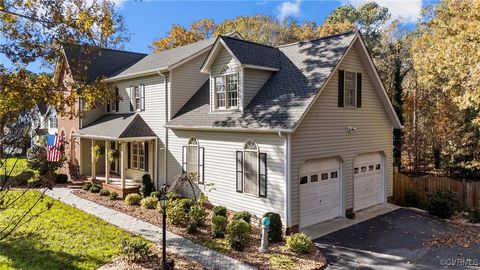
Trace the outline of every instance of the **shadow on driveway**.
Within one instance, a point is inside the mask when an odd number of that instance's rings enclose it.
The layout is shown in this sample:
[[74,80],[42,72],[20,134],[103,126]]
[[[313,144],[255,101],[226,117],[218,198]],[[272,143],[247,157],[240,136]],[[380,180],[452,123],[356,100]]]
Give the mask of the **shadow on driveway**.
[[447,223],[424,214],[407,209],[399,209],[327,235],[314,240],[328,259],[330,266],[326,269],[431,269],[448,268],[445,264],[451,264],[463,260],[477,260],[470,262],[470,267],[456,265],[449,268],[453,269],[478,269],[480,265],[480,246],[476,245],[466,248],[457,246],[453,247],[429,247],[424,245],[424,241],[436,235],[457,229]]

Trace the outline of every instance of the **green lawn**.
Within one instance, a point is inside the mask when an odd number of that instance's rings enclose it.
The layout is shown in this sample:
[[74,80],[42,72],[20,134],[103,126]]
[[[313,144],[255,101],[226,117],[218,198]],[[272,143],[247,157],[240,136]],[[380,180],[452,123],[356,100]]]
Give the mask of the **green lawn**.
[[16,176],[28,169],[27,166],[28,166],[27,162],[25,158],[18,158],[18,162],[16,157],[10,157],[12,158],[8,158],[5,162],[2,162],[0,169],[0,175],[5,175],[5,171],[7,175],[8,174],[12,171],[11,176]]
[[[53,207],[16,231],[14,235],[0,243],[0,269],[36,269],[95,269],[110,261],[112,257],[121,252],[121,239],[136,239],[140,241],[146,241],[75,208],[48,197],[47,197],[36,207],[36,211],[40,211],[48,203],[53,203]],[[0,230],[7,219],[16,209],[10,208],[6,210],[0,210]],[[27,195],[29,204],[40,193],[36,191],[29,191]],[[14,191],[8,196],[18,196],[21,191]],[[16,207],[21,210],[27,208],[28,204]]]

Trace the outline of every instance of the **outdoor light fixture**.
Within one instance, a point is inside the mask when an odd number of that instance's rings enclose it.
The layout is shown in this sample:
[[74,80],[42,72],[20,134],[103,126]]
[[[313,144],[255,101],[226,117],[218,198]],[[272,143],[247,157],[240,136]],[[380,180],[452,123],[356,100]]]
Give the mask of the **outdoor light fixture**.
[[162,269],[165,270],[167,269],[166,256],[166,210],[168,206],[168,197],[164,192],[161,196],[160,201],[160,206],[162,210],[162,244],[163,248],[162,253]]

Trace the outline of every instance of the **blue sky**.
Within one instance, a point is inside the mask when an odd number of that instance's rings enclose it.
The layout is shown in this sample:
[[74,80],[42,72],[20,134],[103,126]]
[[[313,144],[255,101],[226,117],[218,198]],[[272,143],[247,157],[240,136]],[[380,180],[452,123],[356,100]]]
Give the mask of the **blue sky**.
[[[350,3],[356,6],[368,1],[365,0],[319,1],[292,0],[280,1],[269,1],[263,0],[247,1],[152,1],[114,0],[118,7],[118,11],[124,18],[131,40],[123,46],[128,50],[147,53],[151,52],[150,46],[153,41],[165,35],[173,24],[180,24],[186,26],[192,21],[204,18],[210,18],[219,23],[225,19],[243,15],[265,14],[277,17],[292,16],[301,20],[311,20],[321,24],[329,13],[342,4]],[[420,14],[421,7],[431,3],[435,0],[424,1],[420,0],[377,0],[378,3],[389,8],[390,12],[395,16],[401,16],[406,24],[411,27]],[[35,72],[49,71],[38,63],[30,64],[29,69]],[[10,67],[9,61],[4,56],[0,55],[0,62]]]

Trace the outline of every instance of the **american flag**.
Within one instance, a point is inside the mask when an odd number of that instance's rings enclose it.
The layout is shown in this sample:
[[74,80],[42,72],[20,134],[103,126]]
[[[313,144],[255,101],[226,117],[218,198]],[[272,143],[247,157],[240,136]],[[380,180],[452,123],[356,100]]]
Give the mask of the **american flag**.
[[53,161],[57,162],[60,160],[61,152],[61,148],[60,150],[62,143],[61,138],[57,135],[55,135],[47,134],[47,160],[49,161]]

